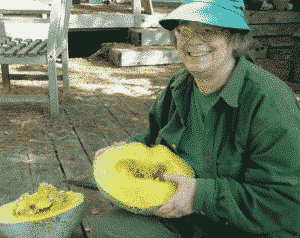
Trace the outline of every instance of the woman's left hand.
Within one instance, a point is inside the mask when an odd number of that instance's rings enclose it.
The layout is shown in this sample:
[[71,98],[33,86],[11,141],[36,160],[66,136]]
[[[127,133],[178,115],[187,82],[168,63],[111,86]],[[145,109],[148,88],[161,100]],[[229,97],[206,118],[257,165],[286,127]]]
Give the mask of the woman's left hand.
[[187,177],[182,175],[173,175],[165,175],[165,178],[169,180],[175,180],[178,184],[178,189],[176,193],[171,197],[169,201],[160,208],[152,213],[154,215],[165,218],[177,218],[191,214],[195,212],[196,183],[197,181],[196,179]]

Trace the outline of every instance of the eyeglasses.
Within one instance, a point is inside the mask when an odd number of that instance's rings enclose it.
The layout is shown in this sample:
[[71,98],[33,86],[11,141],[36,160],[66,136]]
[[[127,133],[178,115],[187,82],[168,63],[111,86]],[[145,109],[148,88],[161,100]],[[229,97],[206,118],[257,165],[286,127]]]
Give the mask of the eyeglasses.
[[183,39],[185,40],[190,39],[196,37],[196,38],[200,38],[205,41],[211,41],[217,36],[222,34],[222,32],[221,30],[212,28],[208,29],[195,29],[191,30],[190,28],[186,27],[182,27],[178,29],[175,29],[175,34],[176,38]]

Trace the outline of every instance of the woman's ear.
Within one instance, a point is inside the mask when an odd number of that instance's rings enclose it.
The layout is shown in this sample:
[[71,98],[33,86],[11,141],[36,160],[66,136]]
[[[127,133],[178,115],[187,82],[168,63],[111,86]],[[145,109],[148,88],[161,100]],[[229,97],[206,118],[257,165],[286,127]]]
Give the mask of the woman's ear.
[[171,43],[174,47],[175,45],[176,51],[177,49],[177,39],[176,35],[177,33],[175,29],[173,29],[170,33],[171,41]]
[[233,35],[229,38],[229,47],[233,48],[232,49],[232,55],[235,59],[237,56],[237,50],[239,46],[239,37],[235,34]]

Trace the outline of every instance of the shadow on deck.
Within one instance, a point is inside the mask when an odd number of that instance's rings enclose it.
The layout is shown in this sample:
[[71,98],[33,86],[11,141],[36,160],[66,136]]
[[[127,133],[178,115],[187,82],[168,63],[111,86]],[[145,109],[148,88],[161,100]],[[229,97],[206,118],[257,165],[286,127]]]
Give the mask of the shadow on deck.
[[[99,196],[97,191],[66,184],[66,179],[74,180],[78,179],[93,183],[92,162],[96,151],[118,141],[123,141],[134,135],[145,131],[148,123],[148,112],[156,96],[167,84],[170,78],[177,72],[183,68],[183,64],[156,66],[112,68],[108,62],[99,57],[92,59],[74,58],[69,60],[70,96],[65,96],[59,90],[60,114],[56,120],[50,119],[49,105],[37,104],[0,104],[0,166],[1,170],[0,179],[0,206],[16,200],[22,194],[27,192],[31,194],[36,192],[41,182],[47,182],[52,184],[60,190],[70,190],[83,193],[87,202],[82,223],[74,232],[73,237],[85,237],[84,233],[90,229],[94,216],[112,207],[109,201]],[[12,89],[9,95],[48,94],[47,82],[29,81],[11,81]],[[10,73],[47,74],[47,66],[29,65],[10,65]],[[62,69],[61,64],[57,64],[59,75]],[[57,82],[62,89],[62,82]],[[5,94],[1,89],[1,94]]]

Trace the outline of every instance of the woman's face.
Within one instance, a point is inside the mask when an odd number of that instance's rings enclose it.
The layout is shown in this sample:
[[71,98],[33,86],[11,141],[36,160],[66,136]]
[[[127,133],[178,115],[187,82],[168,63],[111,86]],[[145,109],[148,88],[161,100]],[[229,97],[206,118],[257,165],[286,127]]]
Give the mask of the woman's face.
[[177,49],[179,56],[186,67],[188,71],[197,73],[206,72],[216,72],[221,69],[233,59],[232,53],[232,49],[231,45],[228,45],[228,33],[220,31],[220,28],[213,26],[209,26],[199,23],[189,22],[178,26],[174,30],[175,35],[177,39]]

